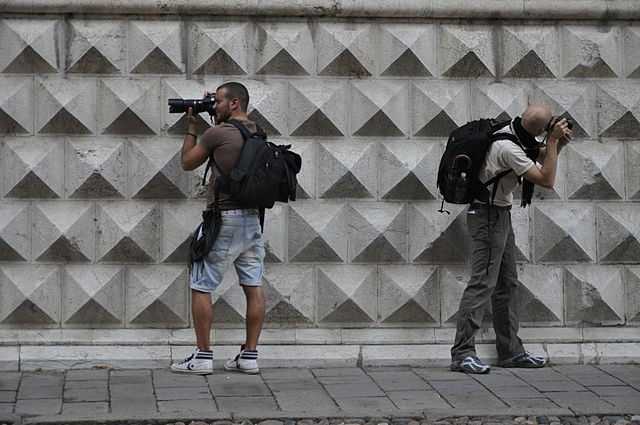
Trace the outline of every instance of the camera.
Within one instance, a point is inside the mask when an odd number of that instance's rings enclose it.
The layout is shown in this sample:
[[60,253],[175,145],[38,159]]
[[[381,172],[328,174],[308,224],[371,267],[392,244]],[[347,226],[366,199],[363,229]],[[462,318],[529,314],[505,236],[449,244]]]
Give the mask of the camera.
[[172,99],[168,99],[169,113],[186,113],[191,106],[194,114],[206,112],[211,116],[215,115],[215,98],[213,94],[210,94],[205,96],[201,99],[180,99],[176,98]]
[[[555,124],[559,121],[563,119],[563,117],[559,116],[553,116],[549,122],[546,129],[544,130],[548,132],[552,130]],[[571,131],[573,128],[573,123],[570,119],[566,118],[567,126]]]

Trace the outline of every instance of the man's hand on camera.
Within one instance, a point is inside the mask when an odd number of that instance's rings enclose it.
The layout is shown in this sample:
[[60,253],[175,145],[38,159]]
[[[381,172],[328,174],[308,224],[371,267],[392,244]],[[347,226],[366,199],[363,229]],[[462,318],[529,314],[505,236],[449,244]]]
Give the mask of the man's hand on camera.
[[550,140],[554,140],[555,141],[560,143],[558,144],[564,145],[568,143],[572,138],[573,132],[569,127],[566,119],[564,118],[555,123],[550,136]]

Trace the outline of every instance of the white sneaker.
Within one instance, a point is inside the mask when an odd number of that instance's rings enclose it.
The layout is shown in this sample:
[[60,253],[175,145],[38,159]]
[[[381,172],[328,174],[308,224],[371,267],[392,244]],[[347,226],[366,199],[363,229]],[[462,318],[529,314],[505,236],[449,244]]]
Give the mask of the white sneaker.
[[177,373],[198,374],[202,375],[211,374],[213,370],[212,363],[213,358],[212,351],[202,351],[196,348],[192,354],[180,362],[173,363],[171,366],[171,371]]
[[258,362],[257,364],[258,352],[256,351],[251,351],[245,350],[244,345],[243,345],[239,354],[233,359],[228,360],[225,364],[225,369],[231,371],[235,371],[250,374],[255,374],[259,373]]

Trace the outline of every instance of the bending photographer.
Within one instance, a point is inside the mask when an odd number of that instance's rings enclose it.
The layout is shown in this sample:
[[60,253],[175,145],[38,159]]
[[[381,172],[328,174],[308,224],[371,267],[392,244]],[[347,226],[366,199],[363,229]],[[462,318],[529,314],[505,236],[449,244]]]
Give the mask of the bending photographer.
[[[497,140],[491,144],[478,176],[482,184],[499,177],[488,189],[493,193],[492,200],[482,202],[476,199],[471,204],[467,213],[467,224],[472,241],[471,276],[460,302],[455,340],[451,353],[452,359],[451,370],[469,373],[488,373],[491,367],[478,358],[475,350],[474,337],[480,327],[487,308],[491,301],[499,365],[503,367],[537,368],[545,366],[547,358],[526,352],[518,335],[519,323],[515,308],[517,284],[516,249],[510,211],[513,200],[513,193],[522,181],[522,207],[530,204],[535,184],[547,188],[553,188],[555,182],[558,154],[561,148],[570,141],[573,133],[567,120],[553,117],[550,109],[543,105],[530,105],[522,115],[512,120],[508,126],[498,131],[512,136]],[[545,148],[534,138],[547,131],[548,139]],[[512,141],[514,135],[517,142]]]

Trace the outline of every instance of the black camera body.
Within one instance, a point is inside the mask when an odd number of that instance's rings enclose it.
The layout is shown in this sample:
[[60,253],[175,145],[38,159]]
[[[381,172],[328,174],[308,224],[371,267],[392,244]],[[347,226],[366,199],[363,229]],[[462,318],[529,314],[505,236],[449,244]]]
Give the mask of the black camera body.
[[215,98],[212,94],[204,96],[202,99],[180,99],[178,98],[168,99],[169,113],[186,113],[189,107],[191,107],[194,114],[198,114],[206,112],[211,116],[215,116]]

